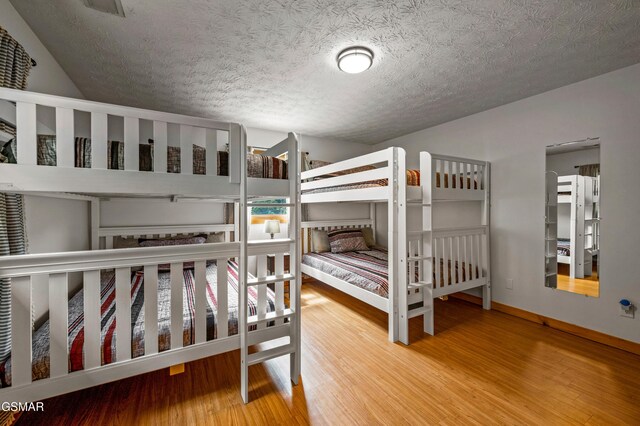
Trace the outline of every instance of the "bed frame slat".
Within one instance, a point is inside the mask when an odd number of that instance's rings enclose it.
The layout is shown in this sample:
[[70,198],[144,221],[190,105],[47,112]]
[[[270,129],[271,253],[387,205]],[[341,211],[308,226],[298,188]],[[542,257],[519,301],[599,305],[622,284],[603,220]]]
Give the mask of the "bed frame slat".
[[36,126],[37,120],[36,105],[31,103],[18,102],[16,106],[16,115],[17,151],[16,155],[18,164],[28,164],[33,165],[37,164],[37,141]]
[[138,118],[124,117],[124,166],[125,170],[134,171],[139,171],[139,145],[140,141],[139,122]]
[[100,295],[101,291],[100,274],[100,270],[84,271],[83,283],[84,309],[84,366],[85,370],[101,366],[101,300]]
[[131,269],[127,267],[116,269],[116,359],[119,362],[131,359]]
[[[267,285],[260,285],[256,287],[257,295],[257,315],[259,320],[264,318],[266,316],[267,306]],[[260,278],[267,276],[267,255],[256,255],[257,267],[257,277]],[[266,324],[263,322],[261,322],[256,325],[258,330],[266,328]]]
[[11,349],[12,367],[12,386],[19,386],[31,383],[32,379],[32,348],[31,305],[31,277],[23,277],[13,278],[11,282],[11,333],[12,345]]
[[144,268],[144,301],[145,329],[144,333],[145,343],[145,355],[150,355],[158,352],[158,270],[157,265],[146,265]]
[[171,319],[170,323],[171,335],[171,349],[180,348],[183,346],[183,288],[184,284],[183,267],[183,262],[170,263],[170,295]]
[[168,131],[166,122],[154,121],[153,125],[154,145],[153,158],[154,163],[153,170],[156,173],[167,173],[167,149]]
[[180,145],[181,149],[180,152],[181,174],[186,175],[193,175],[193,127],[185,125],[180,125]]
[[96,169],[107,169],[108,162],[107,155],[108,125],[108,117],[106,113],[91,112],[91,168]]
[[[285,308],[285,302],[284,297],[285,293],[284,288],[284,282],[276,282],[275,285],[275,307],[276,311],[283,311]],[[275,270],[275,275],[284,275],[284,253],[277,253],[275,256],[274,264]],[[284,319],[277,319],[275,323],[276,326],[284,323]]]
[[194,285],[195,311],[195,343],[201,343],[206,342],[207,336],[206,320],[207,312],[207,299],[206,292],[207,288],[206,271],[206,261],[195,261],[194,275],[195,281]]
[[50,378],[57,377],[68,374],[68,277],[67,273],[49,275],[49,311],[50,333]]
[[217,176],[217,155],[218,145],[217,130],[211,129],[205,129],[205,136],[206,158],[206,174],[210,176]]
[[217,295],[216,295],[218,304],[217,315],[217,338],[220,339],[228,336],[229,329],[228,306],[228,287],[229,289],[228,280],[229,280],[228,273],[228,259],[224,258],[216,259],[217,271]]
[[443,278],[443,286],[445,287],[449,285],[449,272],[450,274],[449,265],[449,261],[447,245],[447,238],[441,238],[440,241],[442,244],[442,256]]
[[74,121],[74,110],[72,109],[59,107],[56,110],[56,151],[57,167],[74,167],[75,163]]

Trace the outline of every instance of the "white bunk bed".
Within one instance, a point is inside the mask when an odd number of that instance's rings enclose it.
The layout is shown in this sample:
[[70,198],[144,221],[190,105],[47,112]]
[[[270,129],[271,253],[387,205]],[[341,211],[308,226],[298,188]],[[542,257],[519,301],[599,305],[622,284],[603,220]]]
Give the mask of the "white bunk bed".
[[[564,205],[568,205],[570,210],[568,218],[569,239],[558,239],[557,256],[558,263],[569,264],[570,278],[582,278],[592,275],[593,265],[593,257],[598,255],[599,227],[598,209],[599,197],[599,178],[576,175],[558,177],[557,195],[559,209]],[[562,220],[559,210],[558,221]]]
[[[237,349],[241,350],[241,396],[246,403],[249,396],[248,367],[279,356],[290,355],[290,378],[297,385],[300,372],[300,338],[299,197],[300,187],[298,139],[293,133],[271,149],[269,155],[288,154],[288,179],[248,178],[246,131],[238,124],[6,89],[0,89],[0,99],[15,106],[15,121],[17,133],[17,164],[0,164],[0,191],[40,196],[86,200],[91,204],[91,250],[84,251],[0,257],[0,278],[11,278],[11,385],[0,388],[1,400],[34,401]],[[129,227],[101,227],[100,200],[109,197],[143,197],[178,199],[212,199],[236,204],[236,225],[188,225]],[[144,339],[143,354],[133,357],[131,279],[137,267],[144,276],[144,334],[158,334],[158,277],[168,266],[170,287],[170,348],[159,348],[158,339]],[[288,198],[289,220],[287,239],[248,241],[249,211],[269,197]],[[34,380],[32,344],[32,289],[38,285],[49,293],[49,375]],[[81,350],[82,368],[74,372],[70,367],[68,306],[71,275],[82,275],[84,338]],[[112,362],[104,364],[101,339],[101,275],[114,270],[115,294],[115,348]],[[224,232],[224,242],[177,246],[113,249],[114,237],[134,238],[203,233]],[[214,339],[206,337],[210,331],[207,297],[217,299],[216,324],[225,324],[236,314],[226,302],[231,299],[227,286],[217,286],[217,294],[211,295],[211,279],[223,284],[229,279],[228,268],[209,269],[211,265],[222,265],[234,260],[237,265],[237,335],[217,325]],[[42,106],[55,109],[57,164],[37,165],[37,112]],[[74,168],[74,117],[78,111],[91,114],[91,168]],[[108,126],[113,115],[124,120],[124,170],[112,170],[107,166]],[[183,275],[188,263],[193,272],[193,342],[185,346],[183,338]],[[153,171],[141,171],[139,167],[139,130],[143,120],[152,121],[154,144]],[[179,173],[167,173],[167,127],[178,126],[181,150]],[[229,176],[217,176],[217,132],[227,132],[229,144]],[[195,142],[206,148],[206,174],[194,176],[192,146]],[[275,255],[275,275],[266,276],[267,255]],[[268,349],[249,353],[248,347],[275,339]],[[249,274],[248,257],[256,257],[257,275]],[[285,307],[284,281],[290,281],[289,304]],[[291,253],[289,273],[284,272],[284,253]],[[249,313],[249,293],[254,294],[255,310]]]
[[[359,202],[371,203],[370,218],[355,220],[302,222],[303,253],[309,254],[314,251],[309,231],[315,229],[327,230],[347,228],[376,228],[375,203],[388,203],[388,264],[377,264],[388,267],[386,294],[381,295],[353,284],[348,278],[342,279],[332,272],[312,266],[303,257],[302,272],[388,313],[389,323],[389,340],[408,344],[408,318],[424,315],[424,332],[434,335],[433,299],[477,287],[483,287],[483,307],[490,309],[489,207],[490,167],[489,162],[435,155],[425,152],[420,153],[420,186],[407,186],[404,149],[395,147],[306,171],[302,173],[302,203]],[[482,203],[481,226],[433,229],[433,209],[439,202],[477,201]],[[407,206],[421,208],[422,222],[419,230],[407,231]],[[353,173],[353,168],[366,167],[370,169]]]

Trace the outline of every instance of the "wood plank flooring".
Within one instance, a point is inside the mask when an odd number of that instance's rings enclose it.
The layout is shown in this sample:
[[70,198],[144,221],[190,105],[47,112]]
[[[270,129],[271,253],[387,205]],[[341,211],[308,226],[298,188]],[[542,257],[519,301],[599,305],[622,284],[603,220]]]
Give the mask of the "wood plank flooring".
[[599,297],[599,279],[597,269],[595,266],[592,275],[584,278],[570,278],[569,265],[563,264],[558,264],[558,274],[557,289],[593,297]]
[[501,313],[484,311],[472,304],[451,298],[436,305],[436,337],[422,335],[420,318],[413,319],[411,325],[412,346],[387,342],[386,319],[384,314],[325,285],[314,283],[303,286],[303,356],[301,385],[291,387],[288,376],[288,359],[280,358],[250,369],[250,403],[244,406],[239,395],[239,351],[186,364],[186,373],[174,376],[163,370],[47,400],[44,413],[25,413],[18,425],[120,424],[125,425],[267,424],[434,424],[438,425],[485,424],[577,425],[638,424],[640,417],[640,394],[636,391],[640,376],[640,357]]

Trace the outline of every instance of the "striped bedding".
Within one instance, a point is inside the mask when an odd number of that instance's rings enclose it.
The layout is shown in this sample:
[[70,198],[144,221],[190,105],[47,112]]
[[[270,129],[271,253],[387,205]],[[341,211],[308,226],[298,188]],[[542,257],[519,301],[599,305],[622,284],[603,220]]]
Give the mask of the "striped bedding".
[[[303,191],[303,193],[308,194],[330,192],[357,189],[381,187],[388,185],[388,179],[379,179],[370,181],[336,186]],[[457,179],[450,179],[449,174],[444,174],[444,187],[441,183],[441,174],[436,172],[436,188],[455,188],[459,185],[464,185],[463,177],[461,176]],[[407,186],[420,186],[420,171],[418,170],[408,169],[406,172]],[[473,183],[473,188],[478,190],[478,182],[474,178]],[[471,178],[467,178],[467,187],[472,187]],[[324,177],[333,177],[329,175]]]
[[388,298],[388,261],[387,252],[382,250],[371,250],[367,251],[362,251],[338,253],[308,253],[303,256],[301,263],[331,275],[341,280],[373,293],[384,298]]
[[[349,190],[355,189],[372,188],[387,186],[389,180],[385,179],[379,179],[370,181],[351,184],[341,185],[324,188],[321,188],[303,191],[303,193],[308,194],[331,192]],[[420,186],[420,170],[407,170],[407,185],[412,186]],[[325,178],[334,176],[329,175],[324,177]],[[356,171],[362,171],[361,169]]]
[[[385,298],[388,298],[388,258],[386,250],[380,248],[372,250],[337,253],[326,252],[322,253],[306,253],[301,260],[303,264],[331,275],[336,278]],[[476,267],[467,268],[466,263],[455,262],[454,271],[452,273],[452,262],[450,258],[448,262],[447,285],[457,282],[462,282],[480,277],[480,268]],[[440,258],[440,281],[435,287],[445,286],[444,267],[444,260]],[[436,282],[435,275],[436,269],[434,264],[433,282]]]
[[[115,308],[115,273],[111,271],[104,271],[101,275],[101,310],[102,314],[101,351],[102,365],[116,361]],[[83,370],[83,346],[84,338],[83,315],[83,293],[81,289],[69,300],[69,371]],[[132,358],[144,355],[144,273],[140,271],[132,273],[131,291],[132,313]],[[170,272],[158,272],[158,334],[159,350],[164,351],[170,348]],[[195,323],[194,274],[193,269],[184,269],[183,304],[183,346],[193,344],[195,340],[194,321]],[[33,380],[49,377],[49,324],[47,320],[33,335],[33,351],[32,374]],[[216,323],[217,305],[217,265],[212,261],[206,268],[207,286],[207,340],[217,338]],[[228,335],[238,334],[238,268],[236,262],[228,261]],[[0,379],[3,387],[11,384],[11,358],[0,364]],[[257,290],[253,287],[249,287],[249,315],[254,315],[257,308]],[[275,310],[274,292],[267,288],[267,312]]]

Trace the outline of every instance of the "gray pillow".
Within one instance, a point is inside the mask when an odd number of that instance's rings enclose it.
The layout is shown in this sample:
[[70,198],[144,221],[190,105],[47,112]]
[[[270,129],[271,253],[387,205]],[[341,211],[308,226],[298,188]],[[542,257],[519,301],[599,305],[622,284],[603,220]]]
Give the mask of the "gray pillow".
[[206,239],[206,243],[216,243],[225,242],[225,233],[223,232],[215,232],[210,234],[208,234]]
[[366,251],[370,248],[367,246],[361,231],[357,229],[344,228],[346,229],[339,229],[330,231],[328,234],[330,245],[331,253],[339,253],[355,251]]
[[328,236],[327,231],[313,229],[311,234],[312,242],[312,252],[319,253],[330,252],[331,250]]
[[115,236],[113,242],[113,248],[115,249],[136,248],[140,247],[138,238],[126,238],[118,236]]

